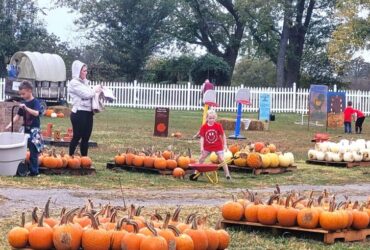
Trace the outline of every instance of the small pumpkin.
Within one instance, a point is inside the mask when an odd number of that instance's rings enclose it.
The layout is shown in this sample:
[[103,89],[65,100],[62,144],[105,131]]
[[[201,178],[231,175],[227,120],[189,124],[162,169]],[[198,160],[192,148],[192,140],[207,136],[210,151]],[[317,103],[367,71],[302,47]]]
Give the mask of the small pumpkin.
[[144,161],[145,157],[140,155],[136,155],[133,159],[132,161],[132,165],[136,167],[142,167],[144,165]]
[[164,152],[163,150],[162,157],[165,158],[167,160],[171,158],[173,153],[171,153],[173,152],[169,150],[165,150]]
[[198,228],[196,215],[193,219],[192,225],[191,228],[187,229],[186,229],[184,233],[188,235],[192,238],[194,245],[194,250],[204,250],[208,249],[208,238],[204,230]]
[[92,164],[92,162],[91,158],[87,156],[84,156],[80,158],[80,166],[83,168],[91,168]]
[[240,151],[240,145],[238,144],[233,144],[228,147],[228,148],[230,152],[234,155],[238,152]]
[[261,224],[268,225],[272,225],[276,224],[277,220],[277,215],[278,209],[273,203],[274,200],[278,198],[278,196],[274,195],[270,197],[270,198],[266,205],[262,205],[258,207],[257,216],[258,220]]
[[165,159],[162,157],[157,157],[154,161],[154,168],[161,170],[162,170],[166,169],[167,165],[167,163],[166,159]]
[[179,156],[177,160],[178,166],[179,167],[183,169],[187,169],[189,167],[190,161],[190,157],[186,156]]
[[7,236],[8,244],[14,248],[24,248],[28,245],[29,231],[24,227],[25,225],[25,214],[23,211],[21,219],[21,225],[13,228],[10,230]]
[[181,168],[178,167],[174,169],[172,175],[174,176],[172,177],[179,178],[184,178],[185,174],[185,171]]
[[125,165],[126,161],[125,162],[126,156],[125,154],[117,154],[114,159],[115,163],[115,164],[120,165]]
[[265,143],[261,142],[255,142],[254,144],[254,148],[255,152],[261,152],[262,149],[265,148],[266,144],[265,146]]
[[174,170],[176,167],[177,169],[177,164],[176,160],[172,159],[168,159],[166,160],[167,168],[167,169]]
[[182,234],[175,226],[171,225],[169,227],[174,233],[175,234],[176,250],[190,250],[194,249],[194,245],[193,240],[190,236],[186,234]]
[[247,163],[248,167],[253,168],[260,168],[262,166],[262,162],[261,157],[258,153],[249,153],[247,157]]
[[154,163],[155,159],[153,156],[145,156],[144,161],[144,166],[149,168],[153,168],[154,167]]
[[137,223],[133,221],[127,221],[127,225],[129,225],[133,227],[133,232],[129,232],[123,236],[121,243],[121,247],[122,249],[139,250],[142,242],[146,237],[145,235],[138,233],[139,229]]
[[68,160],[68,162],[67,167],[73,169],[77,169],[81,168],[81,162],[79,157],[75,156],[71,156]]

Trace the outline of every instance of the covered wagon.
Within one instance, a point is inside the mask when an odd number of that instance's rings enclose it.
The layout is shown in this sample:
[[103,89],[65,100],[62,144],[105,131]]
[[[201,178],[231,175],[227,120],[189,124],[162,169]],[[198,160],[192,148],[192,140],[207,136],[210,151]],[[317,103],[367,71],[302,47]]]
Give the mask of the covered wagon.
[[64,61],[58,54],[53,54],[24,51],[25,52],[18,52],[13,55],[10,61],[10,68],[9,75],[6,80],[5,93],[9,100],[19,100],[20,98],[18,91],[20,83],[24,80],[28,80],[34,85],[34,96],[42,101],[44,105],[49,104],[57,105],[66,103],[67,99],[66,67]]

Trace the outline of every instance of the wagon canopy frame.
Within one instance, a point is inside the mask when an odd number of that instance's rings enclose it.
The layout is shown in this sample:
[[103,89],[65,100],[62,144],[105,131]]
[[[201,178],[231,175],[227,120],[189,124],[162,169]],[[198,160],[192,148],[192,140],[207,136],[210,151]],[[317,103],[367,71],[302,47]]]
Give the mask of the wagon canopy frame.
[[25,51],[19,51],[14,54],[11,59],[10,63],[17,66],[19,72],[17,77],[21,79],[28,79],[40,82],[66,82],[66,68],[65,64],[63,60],[59,55],[55,54],[44,53]]

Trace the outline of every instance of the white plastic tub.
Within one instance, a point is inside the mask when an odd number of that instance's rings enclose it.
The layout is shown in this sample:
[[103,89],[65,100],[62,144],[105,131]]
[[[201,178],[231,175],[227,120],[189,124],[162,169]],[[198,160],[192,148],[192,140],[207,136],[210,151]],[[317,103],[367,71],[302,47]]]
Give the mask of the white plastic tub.
[[16,175],[19,163],[25,159],[27,150],[27,143],[29,135],[23,133],[5,132],[0,134],[0,176],[12,176]]

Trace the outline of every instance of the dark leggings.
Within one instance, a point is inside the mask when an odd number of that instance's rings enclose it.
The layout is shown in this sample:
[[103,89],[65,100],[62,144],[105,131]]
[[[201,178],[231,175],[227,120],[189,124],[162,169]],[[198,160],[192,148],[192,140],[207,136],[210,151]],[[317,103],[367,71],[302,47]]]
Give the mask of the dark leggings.
[[81,155],[86,157],[88,153],[89,141],[92,132],[93,124],[93,112],[85,111],[78,111],[75,113],[72,112],[70,118],[72,123],[73,131],[73,137],[70,143],[69,152],[70,155],[73,155],[80,140],[81,140],[80,147]]
[[362,131],[362,125],[365,119],[365,117],[360,117],[359,119],[358,117],[355,123],[355,127],[356,133],[361,133]]

